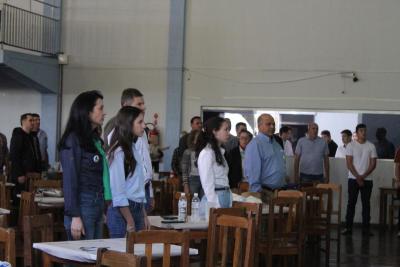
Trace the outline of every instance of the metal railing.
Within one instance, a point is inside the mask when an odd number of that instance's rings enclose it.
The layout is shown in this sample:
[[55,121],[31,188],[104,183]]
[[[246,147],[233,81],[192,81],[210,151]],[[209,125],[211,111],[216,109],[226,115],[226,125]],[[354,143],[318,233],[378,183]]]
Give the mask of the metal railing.
[[4,3],[1,15],[1,43],[11,46],[51,55],[57,54],[60,50],[60,21],[55,19],[38,14],[16,7]]

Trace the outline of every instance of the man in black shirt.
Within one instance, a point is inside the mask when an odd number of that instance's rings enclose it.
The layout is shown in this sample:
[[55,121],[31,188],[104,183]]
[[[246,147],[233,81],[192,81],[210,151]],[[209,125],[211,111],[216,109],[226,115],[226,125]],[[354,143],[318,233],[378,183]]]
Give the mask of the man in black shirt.
[[331,138],[331,135],[329,131],[327,130],[325,130],[321,132],[321,137],[325,140],[328,145],[329,151],[329,157],[335,157],[338,146]]
[[35,152],[34,138],[31,134],[32,129],[33,125],[33,117],[28,113],[22,115],[20,120],[21,126],[14,129],[12,135],[10,143],[11,177],[12,181],[16,184],[14,194],[18,194],[22,191],[26,189],[26,173],[32,172],[41,173],[41,159],[39,150]]
[[374,144],[376,148],[378,157],[380,159],[393,159],[395,154],[395,148],[392,142],[389,141],[386,137],[387,131],[386,129],[382,127],[383,128],[378,128],[376,131],[376,137],[377,141]]

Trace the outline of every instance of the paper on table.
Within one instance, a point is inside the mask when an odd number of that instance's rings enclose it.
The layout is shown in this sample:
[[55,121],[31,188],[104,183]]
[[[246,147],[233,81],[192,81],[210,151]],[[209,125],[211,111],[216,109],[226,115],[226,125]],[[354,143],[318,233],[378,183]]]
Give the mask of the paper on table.
[[256,203],[262,203],[262,200],[253,196],[250,196],[246,197],[233,193],[232,192],[232,197],[233,201],[239,202]]

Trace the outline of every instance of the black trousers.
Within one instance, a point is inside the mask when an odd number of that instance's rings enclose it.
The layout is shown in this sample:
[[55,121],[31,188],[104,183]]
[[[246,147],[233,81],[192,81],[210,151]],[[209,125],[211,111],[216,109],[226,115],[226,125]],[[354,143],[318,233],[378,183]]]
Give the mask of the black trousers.
[[353,225],[353,222],[355,213],[355,209],[358,197],[359,192],[361,193],[362,209],[362,220],[363,228],[368,228],[370,223],[370,199],[373,185],[373,181],[364,181],[364,186],[360,187],[355,179],[348,179],[348,200],[346,216],[346,228],[351,229]]

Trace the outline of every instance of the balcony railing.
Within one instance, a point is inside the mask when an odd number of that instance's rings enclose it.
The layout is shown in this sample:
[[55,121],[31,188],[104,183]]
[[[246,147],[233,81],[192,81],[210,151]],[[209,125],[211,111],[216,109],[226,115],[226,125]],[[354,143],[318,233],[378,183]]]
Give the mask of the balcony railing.
[[50,55],[54,55],[60,52],[60,21],[55,19],[38,14],[16,7],[4,3],[1,15],[1,43],[11,46]]

